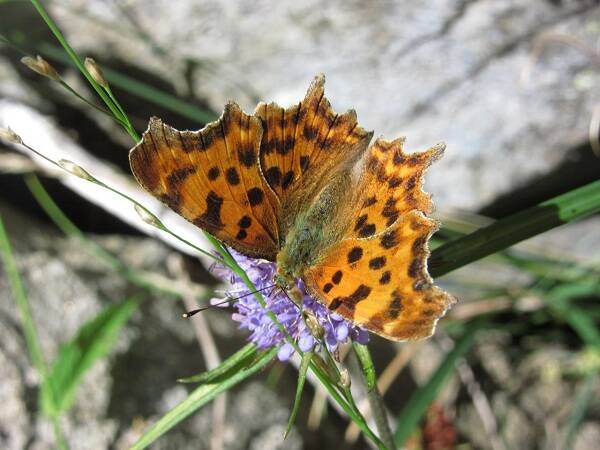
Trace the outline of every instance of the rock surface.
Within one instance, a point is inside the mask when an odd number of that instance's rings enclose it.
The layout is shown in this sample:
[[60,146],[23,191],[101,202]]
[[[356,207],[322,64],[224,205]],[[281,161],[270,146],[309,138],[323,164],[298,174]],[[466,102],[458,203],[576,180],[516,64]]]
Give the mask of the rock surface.
[[[72,450],[127,449],[149,425],[186,397],[188,389],[174,380],[203,370],[202,356],[190,325],[182,326],[181,307],[175,299],[146,293],[147,299],[122,331],[110,357],[100,360],[85,375],[78,389],[73,408],[61,419],[61,426]],[[78,241],[65,239],[27,221],[17,219],[0,205],[0,212],[7,225],[46,360],[53,361],[60,344],[73,336],[82,324],[111,302],[127,298],[137,291],[120,276],[84,250]],[[30,362],[15,302],[4,272],[0,270],[0,342],[0,448],[8,450],[34,449],[34,450],[56,449],[51,424],[38,415],[37,399],[40,380]],[[241,385],[228,396],[227,416],[223,437],[226,449],[281,449],[283,432],[288,418],[288,404],[261,381]],[[211,408],[207,406],[174,430],[152,447],[158,449],[187,449],[208,448],[213,428]],[[157,271],[171,254],[166,247],[147,239],[114,238],[97,238],[105,246],[138,261],[137,269]],[[225,355],[234,351],[242,345],[231,320],[221,317],[220,311],[210,311],[206,318],[217,328],[229,327],[230,340],[222,338],[228,332],[220,332],[220,349]],[[285,448],[300,449],[303,442],[294,429],[285,442]]]
[[600,73],[595,69],[598,58],[597,42],[600,37],[600,9],[595,1],[474,0],[393,2],[368,2],[336,0],[325,5],[315,0],[279,4],[275,9],[270,1],[247,2],[243,1],[170,2],[166,0],[129,1],[126,6],[101,2],[56,3],[53,9],[73,44],[110,59],[120,59],[159,73],[185,93],[186,89],[207,100],[217,112],[229,98],[237,100],[247,110],[252,110],[257,100],[273,100],[286,104],[300,100],[314,74],[322,72],[328,76],[327,92],[336,110],[356,109],[362,125],[388,138],[406,135],[408,150],[420,150],[443,140],[448,146],[445,157],[436,165],[428,184],[443,208],[475,209],[486,205],[500,195],[560,165],[571,149],[587,141],[592,111],[600,102]]

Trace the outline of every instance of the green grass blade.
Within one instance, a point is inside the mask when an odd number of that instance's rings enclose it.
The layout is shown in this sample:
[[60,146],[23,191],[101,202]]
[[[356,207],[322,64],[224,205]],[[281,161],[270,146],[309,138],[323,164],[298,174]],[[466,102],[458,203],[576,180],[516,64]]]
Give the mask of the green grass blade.
[[313,351],[303,353],[300,366],[298,372],[298,379],[295,396],[293,407],[289,418],[286,430],[284,434],[284,439],[286,438],[290,431],[295,421],[299,408],[304,386],[308,369],[313,356]]
[[107,251],[100,245],[90,239],[71,221],[50,196],[36,175],[29,174],[24,177],[27,186],[40,206],[59,229],[66,235],[80,240],[84,246],[90,253],[111,266],[115,272],[137,286],[164,294],[182,297],[183,293],[179,290],[169,288],[169,286],[159,286],[143,274],[132,269],[118,258]]
[[22,323],[26,343],[33,365],[44,379],[47,372],[47,367],[42,354],[41,347],[31,312],[31,310],[23,284],[17,268],[16,264],[8,236],[2,220],[0,217],[0,249],[2,256],[2,262],[17,304]]
[[[123,116],[100,85],[92,77],[85,67],[81,59],[69,44],[56,24],[49,15],[39,0],[31,0],[32,4],[53,34],[62,46],[70,59],[84,76],[114,115],[116,117],[122,120],[126,123],[129,123],[128,119]],[[133,140],[137,140],[135,136]]]
[[591,280],[586,282],[572,283],[560,285],[554,288],[544,296],[549,307],[559,316],[568,323],[571,327],[587,345],[600,349],[600,332],[597,324],[587,311],[574,304],[572,300],[578,297],[590,297],[597,296],[600,291],[600,283],[596,280]]
[[244,369],[237,372],[230,377],[218,383],[214,383],[204,384],[197,388],[183,401],[176,406],[161,418],[132,446],[130,450],[140,450],[145,448],[176,425],[186,418],[194,412],[208,403],[221,393],[231,388],[260,370],[273,359],[276,355],[278,348],[274,348],[261,354],[254,364]]
[[239,366],[246,365],[251,359],[255,357],[258,351],[254,344],[247,344],[212,370],[188,377],[177,380],[178,382],[185,383],[211,383],[217,379],[225,376],[230,372]]
[[397,446],[401,447],[413,431],[440,390],[449,379],[454,370],[456,362],[468,352],[474,342],[474,337],[483,324],[482,320],[476,320],[467,324],[464,334],[459,338],[454,347],[446,356],[444,360],[429,379],[426,384],[422,386],[412,395],[400,414],[397,419],[397,428],[394,435],[394,440]]
[[36,330],[26,292],[19,274],[10,243],[2,218],[0,216],[0,251],[3,265],[14,296],[17,304],[27,347],[33,364],[42,379],[41,394],[48,399],[48,409],[51,414],[51,418],[57,446],[59,449],[64,450],[68,448],[67,444],[58,421],[58,411],[55,392],[52,383],[47,382],[48,378],[48,369],[44,360],[38,335]]
[[[51,407],[56,407],[59,414],[68,410],[73,402],[77,388],[87,370],[91,368],[96,361],[107,355],[115,342],[122,327],[130,317],[139,303],[135,298],[105,307],[96,317],[84,324],[73,338],[62,345],[56,358],[53,363],[46,382],[53,386],[54,399],[49,399],[45,394],[50,390],[42,390],[41,401],[43,411],[48,415],[52,415]],[[55,405],[50,404],[54,401]]]
[[367,346],[356,343],[352,346],[359,361],[361,369],[367,388],[367,396],[381,439],[389,450],[395,450],[395,445],[389,424],[384,402],[377,385],[377,379],[374,364]]
[[[101,68],[106,78],[112,86],[119,88],[131,94],[189,119],[204,123],[208,123],[217,119],[218,115],[212,111],[204,109],[163,91],[143,82],[106,67]],[[42,43],[39,47],[40,53],[52,60],[67,64],[72,64],[71,60],[60,47],[47,43]]]
[[558,226],[600,211],[600,181],[596,181],[541,203],[534,207],[525,210],[503,219],[463,237],[444,244],[433,251],[429,260],[430,272],[434,277],[440,276],[475,261]]

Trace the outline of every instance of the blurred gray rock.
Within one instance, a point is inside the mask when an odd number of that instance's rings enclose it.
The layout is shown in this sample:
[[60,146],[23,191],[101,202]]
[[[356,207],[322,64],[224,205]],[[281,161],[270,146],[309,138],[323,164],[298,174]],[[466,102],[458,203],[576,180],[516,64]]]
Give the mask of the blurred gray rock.
[[[578,356],[568,349],[552,343],[538,343],[534,349],[521,359],[522,349],[508,346],[498,333],[484,334],[474,349],[484,368],[477,378],[490,405],[496,423],[498,440],[504,446],[494,447],[490,436],[483,425],[480,413],[468,395],[459,396],[457,402],[457,412],[455,424],[460,432],[479,449],[500,450],[524,449],[535,450],[562,450],[565,439],[565,431],[574,407],[574,398],[581,386],[581,376],[575,377],[569,372]],[[584,420],[575,436],[575,448],[582,450],[596,450],[599,442],[592,439],[598,433],[600,397],[592,395]],[[596,382],[595,391],[600,390],[600,383]],[[507,378],[507,367],[511,377]]]
[[178,87],[181,93],[191,92],[207,100],[219,112],[228,99],[235,99],[247,110],[253,110],[257,100],[275,100],[287,105],[300,100],[314,74],[322,72],[328,76],[327,93],[337,111],[355,107],[362,125],[389,139],[406,134],[408,150],[419,150],[444,140],[448,146],[445,157],[437,164],[427,182],[442,208],[475,209],[565,161],[568,150],[586,141],[593,109],[600,102],[600,74],[593,66],[598,57],[597,43],[600,36],[600,9],[595,1],[459,0],[361,2],[338,0],[325,4],[316,0],[280,3],[275,9],[270,1],[210,0],[199,2],[172,2],[165,0],[114,2],[79,1],[75,2],[53,2],[52,10],[74,45],[110,59],[117,58],[160,74]]
[[[181,321],[182,307],[176,299],[147,293],[147,299],[123,330],[110,357],[99,361],[86,374],[77,392],[74,406],[61,420],[61,425],[72,450],[127,449],[150,424],[186,397],[190,387],[175,383],[177,378],[203,371],[202,356],[190,324]],[[21,275],[23,279],[46,361],[53,360],[60,344],[74,335],[82,324],[111,302],[124,299],[139,291],[103,263],[85,251],[79,241],[67,239],[17,215],[0,204],[0,212],[7,226]],[[34,449],[38,450],[55,449],[51,424],[39,415],[37,398],[40,379],[30,362],[13,296],[4,272],[0,270],[0,332],[0,448],[8,450]],[[289,405],[261,382],[242,385],[229,393],[224,435],[225,449],[259,448],[263,449],[302,448],[301,438],[294,429],[284,442],[283,435],[289,412]],[[152,448],[178,450],[208,448],[213,428],[211,406],[201,410],[157,442]],[[166,247],[148,239],[97,237],[97,241],[121,254],[128,253],[129,265],[139,270],[160,270],[171,253]],[[208,311],[209,322],[220,327],[229,327],[229,339],[219,338],[219,347],[225,356],[241,346],[232,320],[221,320],[227,312]]]

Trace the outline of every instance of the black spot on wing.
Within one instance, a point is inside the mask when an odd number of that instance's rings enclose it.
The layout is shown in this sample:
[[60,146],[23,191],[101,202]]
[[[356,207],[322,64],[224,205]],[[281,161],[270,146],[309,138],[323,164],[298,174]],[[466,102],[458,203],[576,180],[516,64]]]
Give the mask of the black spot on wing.
[[241,145],[238,149],[238,158],[241,164],[242,164],[246,167],[251,167],[255,165],[256,161],[256,153],[253,144],[248,144],[245,146]]
[[248,228],[251,226],[252,220],[249,216],[244,216],[239,220],[238,225],[241,228]]
[[366,199],[363,204],[363,207],[368,207],[374,205],[377,201],[376,197],[375,196],[371,196]]
[[274,188],[280,185],[282,176],[281,170],[277,166],[273,166],[266,170],[265,175],[265,177],[267,181],[272,188]]
[[342,271],[338,270],[339,271],[336,271],[332,277],[332,282],[337,285],[338,284],[339,284],[341,280],[343,275]]
[[300,166],[302,173],[306,172],[307,169],[308,171],[310,160],[311,159],[307,156],[301,156],[300,159]]
[[398,243],[397,236],[395,230],[391,230],[384,233],[380,240],[380,244],[383,248],[388,249],[395,247]]
[[362,258],[363,254],[363,249],[360,247],[355,247],[351,249],[347,255],[347,259],[349,264],[352,264],[356,262]]
[[389,316],[392,320],[396,319],[402,311],[403,307],[402,302],[402,298],[396,289],[392,294],[390,305],[388,312]]
[[235,167],[231,167],[226,170],[226,179],[229,184],[233,186],[237,185],[241,182],[240,181],[239,175]]
[[386,257],[384,256],[379,256],[381,257],[376,257],[370,260],[369,262],[369,266],[372,270],[376,270],[380,269],[385,266],[386,262]]
[[218,167],[214,166],[210,168],[208,172],[208,179],[212,181],[216,180],[219,176],[220,175],[220,171]]
[[382,275],[379,280],[380,285],[385,285],[389,283],[391,279],[391,272],[389,271],[385,271]]
[[288,189],[289,187],[292,183],[294,179],[294,173],[293,171],[289,171],[283,176],[282,180],[281,185],[284,190]]
[[261,189],[257,187],[253,187],[247,191],[249,202],[251,206],[255,206],[263,202],[264,197],[264,193]]
[[213,233],[223,228],[225,226],[221,221],[220,214],[221,216],[221,208],[223,204],[223,198],[218,196],[214,191],[210,191],[206,198],[206,208],[205,212],[195,219],[193,223],[211,233]]
[[359,233],[359,237],[364,238],[371,236],[376,233],[376,228],[375,224],[367,224],[360,229]]
[[357,303],[367,298],[370,294],[372,290],[370,287],[363,284],[361,284],[353,293],[348,296],[342,297],[335,297],[328,307],[331,310],[335,310],[341,306],[342,304],[352,312],[355,308]]

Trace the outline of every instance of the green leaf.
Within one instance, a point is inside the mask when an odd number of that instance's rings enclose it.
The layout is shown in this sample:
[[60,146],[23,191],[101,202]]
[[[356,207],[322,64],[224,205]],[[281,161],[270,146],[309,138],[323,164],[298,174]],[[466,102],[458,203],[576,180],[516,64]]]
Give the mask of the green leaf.
[[595,296],[600,290],[600,284],[595,280],[585,280],[578,283],[571,283],[560,285],[550,290],[545,296],[546,302],[553,311],[569,324],[585,343],[596,348],[600,348],[600,333],[594,319],[589,315],[588,311],[581,308],[574,304],[572,300],[578,297]]
[[26,292],[19,273],[16,264],[8,236],[1,217],[0,218],[0,254],[11,288],[15,297],[22,325],[26,343],[32,362],[39,374],[42,380],[42,385],[39,393],[47,398],[47,407],[51,415],[51,419],[57,448],[61,450],[66,450],[68,447],[58,419],[55,395],[52,389],[52,385],[46,382],[48,378],[48,369],[44,360],[38,335],[36,330]]
[[284,439],[286,438],[290,431],[295,421],[299,408],[302,394],[306,378],[307,371],[314,353],[313,351],[303,353],[301,363],[299,368],[298,381],[295,396],[294,403],[288,422],[286,430],[284,435]]
[[500,220],[490,225],[461,238],[451,241],[435,249],[432,253],[429,262],[430,272],[433,277],[437,277],[506,248],[524,240],[563,224],[595,213],[600,211],[600,181],[596,181],[589,184],[543,202],[535,206]]
[[236,372],[229,377],[217,383],[210,383],[204,384],[197,388],[184,400],[167,413],[160,419],[132,446],[130,450],[140,450],[145,448],[180,422],[197,410],[213,400],[216,396],[225,391],[230,389],[237,384],[255,373],[261,369],[273,359],[278,351],[277,347],[259,354],[260,356],[255,360],[253,364]]
[[397,419],[398,426],[394,435],[394,440],[397,446],[401,447],[413,431],[440,390],[449,379],[454,370],[456,362],[468,352],[474,342],[474,338],[478,330],[482,327],[484,322],[481,320],[476,320],[467,324],[464,334],[458,340],[455,344],[454,348],[450,351],[434,373],[429,379],[426,384],[422,386],[412,395]]
[[[75,337],[62,345],[45,382],[46,388],[41,390],[41,402],[43,412],[48,416],[59,414],[69,409],[73,402],[77,387],[83,378],[86,371],[90,369],[97,360],[107,355],[112,347],[122,327],[129,318],[139,303],[137,299],[130,299],[119,303],[111,305],[102,310],[97,316],[83,325]],[[48,397],[50,393],[54,394],[52,399]]]
[[223,377],[236,368],[240,366],[247,365],[248,361],[252,360],[258,352],[256,346],[253,344],[248,344],[225,360],[218,366],[212,370],[189,377],[176,380],[181,383],[209,383],[214,381],[219,378]]

